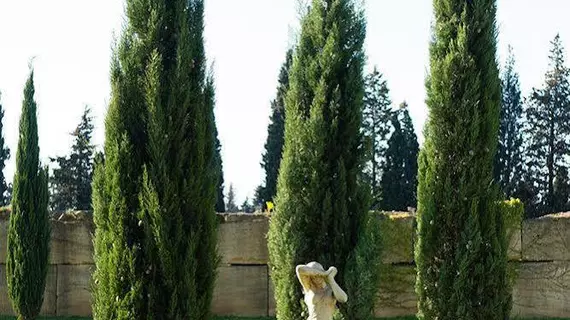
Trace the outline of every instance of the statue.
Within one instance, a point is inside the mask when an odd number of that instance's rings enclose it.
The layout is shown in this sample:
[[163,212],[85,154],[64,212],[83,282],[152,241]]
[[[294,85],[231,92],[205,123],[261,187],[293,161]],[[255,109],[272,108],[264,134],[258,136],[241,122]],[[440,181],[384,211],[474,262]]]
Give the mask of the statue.
[[304,296],[304,300],[308,308],[309,315],[308,320],[332,320],[336,306],[336,302],[345,303],[348,299],[347,295],[336,282],[334,278],[337,273],[337,269],[331,266],[326,272],[322,265],[316,262],[311,262],[305,265],[298,265],[296,268],[296,274],[303,288]]

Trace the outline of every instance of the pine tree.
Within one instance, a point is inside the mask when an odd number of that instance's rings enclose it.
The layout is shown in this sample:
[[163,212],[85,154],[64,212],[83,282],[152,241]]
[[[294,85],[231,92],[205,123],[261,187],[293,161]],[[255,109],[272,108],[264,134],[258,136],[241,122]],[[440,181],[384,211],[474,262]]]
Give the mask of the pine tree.
[[257,192],[256,204],[260,204],[265,208],[265,203],[274,199],[277,189],[277,180],[282,156],[284,140],[285,108],[285,99],[289,86],[289,74],[293,58],[293,52],[290,48],[287,52],[285,61],[282,66],[280,71],[276,98],[271,103],[271,109],[272,113],[270,117],[270,122],[268,126],[268,133],[261,165],[265,172],[265,181],[264,186],[260,186]]
[[509,47],[509,55],[502,76],[502,102],[500,114],[499,137],[498,149],[495,158],[495,178],[507,199],[521,194],[522,174],[524,167],[522,152],[523,101],[522,101],[518,74],[515,70],[515,59],[511,47]]
[[381,187],[383,194],[381,205],[382,210],[389,210],[406,211],[410,207],[416,207],[417,171],[417,158],[419,150],[417,139],[409,113],[407,104],[405,102],[400,105],[400,109],[393,112],[391,119],[393,131],[388,141],[385,163],[382,169],[382,174]]
[[357,255],[367,250],[358,250],[360,236],[366,233],[368,202],[368,192],[359,179],[363,164],[363,138],[360,131],[364,92],[363,68],[365,55],[362,47],[365,36],[365,21],[363,12],[351,0],[314,0],[307,14],[301,22],[301,33],[290,74],[290,87],[286,97],[285,142],[279,175],[275,211],[271,216],[268,240],[272,278],[275,288],[277,318],[281,320],[297,320],[307,317],[302,314],[302,292],[295,274],[295,265],[316,260],[326,267],[335,266],[340,271],[336,277],[339,284],[346,289],[349,297],[360,297],[339,306],[345,319],[362,319],[371,315],[375,298],[375,283],[364,273],[356,277],[350,277],[358,268],[358,261],[368,261],[374,270],[374,260],[379,256],[374,249],[372,255],[364,257]]
[[238,212],[239,210],[238,206],[236,205],[235,192],[233,184],[230,184],[227,197],[226,208],[226,212],[233,213]]
[[50,160],[57,163],[59,167],[53,170],[53,174],[50,178],[50,188],[51,192],[50,207],[54,210],[66,210],[70,209],[83,210],[90,210],[91,206],[93,167],[93,158],[94,146],[91,141],[94,128],[93,124],[93,120],[90,114],[90,109],[86,107],[79,124],[71,134],[75,139],[70,156],[64,157],[59,157]]
[[504,216],[498,203],[499,191],[493,182],[493,165],[497,144],[501,98],[499,71],[496,62],[496,0],[434,0],[435,21],[433,38],[430,48],[431,69],[427,81],[427,103],[429,115],[425,130],[425,142],[419,157],[418,216],[418,239],[415,258],[417,266],[416,290],[418,298],[419,319],[462,319],[501,320],[510,318],[511,294],[507,272],[507,245]]
[[564,210],[557,205],[566,202],[555,197],[568,198],[568,194],[555,193],[555,181],[557,176],[561,177],[561,172],[568,169],[569,164],[565,157],[570,151],[570,70],[565,64],[564,48],[558,34],[552,42],[552,48],[550,52],[550,69],[546,74],[544,87],[540,89],[533,89],[525,114],[527,119],[526,134],[529,138],[525,149],[527,161],[527,169],[532,180],[530,184],[536,187],[537,202],[527,204],[531,215],[539,215]]
[[240,211],[246,213],[253,213],[255,210],[254,206],[250,203],[250,201],[248,197],[247,196],[242,204]]
[[389,97],[389,90],[386,81],[381,73],[375,67],[372,73],[367,76],[365,80],[365,90],[363,116],[363,129],[369,149],[368,160],[364,171],[365,179],[371,187],[372,203],[372,209],[379,209],[382,199],[382,191],[380,186],[381,182],[382,172],[386,155],[387,145],[387,138],[390,131],[390,125],[391,113],[390,106],[392,102]]
[[6,271],[9,297],[19,320],[36,319],[42,306],[48,266],[50,227],[48,215],[48,183],[47,168],[43,168],[40,163],[39,158],[37,115],[37,107],[34,97],[35,90],[32,70],[26,83],[19,130],[20,130],[16,160],[13,195],[7,242],[7,256]]
[[2,133],[3,131],[3,126],[4,110],[0,102],[0,206],[6,206],[10,203],[9,198],[9,187],[6,182],[4,174],[5,165],[6,161],[10,158],[10,149],[6,145],[4,137]]
[[94,273],[93,308],[94,319],[208,319],[218,258],[216,250],[216,218],[215,214],[216,188],[219,173],[215,158],[215,137],[213,80],[207,76],[203,36],[204,20],[203,16],[204,4],[199,0],[185,1],[181,0],[145,2],[128,0],[126,4],[127,24],[115,49],[111,70],[111,101],[106,120],[105,161],[98,160],[93,185],[93,201],[96,230],[94,243],[96,268]]

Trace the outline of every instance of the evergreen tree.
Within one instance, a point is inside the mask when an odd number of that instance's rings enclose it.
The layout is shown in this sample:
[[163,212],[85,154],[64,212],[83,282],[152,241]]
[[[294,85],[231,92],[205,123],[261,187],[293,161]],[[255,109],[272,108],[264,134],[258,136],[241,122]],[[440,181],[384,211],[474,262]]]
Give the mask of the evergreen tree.
[[92,124],[93,120],[90,114],[90,109],[86,107],[82,116],[81,122],[71,134],[75,139],[70,156],[64,157],[58,157],[50,161],[58,163],[58,168],[54,169],[52,177],[50,177],[51,198],[50,203],[52,210],[65,210],[69,209],[84,210],[91,210],[91,204],[93,169],[93,153],[94,147],[91,141],[94,128]]
[[385,210],[391,210],[406,211],[410,207],[416,207],[417,171],[417,159],[419,150],[419,146],[409,113],[407,104],[405,102],[400,105],[400,109],[396,111],[392,115],[392,120],[393,131],[388,141],[388,145],[385,162],[382,172],[381,188],[383,193],[381,209]]
[[507,199],[516,196],[520,196],[523,167],[522,146],[523,139],[522,135],[523,117],[523,103],[521,98],[521,94],[518,74],[515,70],[515,59],[510,46],[509,48],[509,55],[502,76],[502,102],[500,114],[499,139],[497,153],[495,157],[495,178]]
[[510,318],[511,294],[507,272],[507,246],[505,220],[498,203],[499,191],[493,182],[493,165],[497,144],[501,98],[499,71],[496,62],[496,0],[434,0],[435,21],[433,38],[430,48],[431,69],[427,81],[427,102],[429,115],[425,130],[425,142],[419,157],[418,216],[418,239],[415,258],[417,266],[416,290],[418,297],[419,319],[462,319],[501,320]]
[[527,169],[532,180],[530,184],[535,186],[537,194],[537,202],[526,204],[530,211],[530,215],[538,215],[560,211],[564,209],[558,205],[566,202],[569,195],[560,193],[562,191],[555,192],[555,183],[557,176],[566,181],[567,177],[562,177],[563,169],[567,173],[569,164],[565,157],[570,151],[570,70],[565,64],[565,54],[560,38],[558,34],[553,41],[550,56],[550,70],[546,73],[545,86],[541,89],[533,89],[526,111],[527,125],[525,131],[529,138],[526,147]]
[[211,122],[213,126],[213,134],[215,146],[214,153],[214,170],[217,174],[216,193],[216,198],[215,211],[218,213],[222,213],[226,211],[225,207],[224,198],[224,186],[223,167],[223,163],[221,155],[221,144],[218,135],[218,131],[216,125],[215,116],[213,111],[215,102],[215,90],[213,80],[213,75],[210,75],[208,79],[206,88],[206,92],[210,98],[207,100],[212,104],[208,107],[211,109],[212,117]]
[[226,210],[226,212],[233,213],[238,212],[239,210],[238,206],[236,205],[235,192],[233,184],[230,184],[227,197]]
[[215,158],[215,129],[213,109],[214,100],[212,79],[207,77],[203,37],[204,20],[203,15],[204,5],[202,0],[185,1],[181,0],[151,2],[126,0],[127,23],[115,49],[111,70],[111,101],[106,120],[105,161],[98,160],[93,185],[94,220],[96,227],[94,244],[96,268],[94,273],[93,310],[95,319],[209,319],[215,273],[219,261],[216,246],[215,188],[219,173]]
[[383,75],[376,68],[365,79],[365,88],[363,116],[363,129],[369,149],[368,160],[366,164],[364,172],[365,180],[371,186],[372,204],[372,209],[379,209],[382,199],[381,180],[384,163],[386,155],[387,143],[387,137],[390,132],[390,125],[391,113],[390,106],[392,102],[389,97],[389,91],[386,80],[383,79]]
[[[364,92],[363,68],[365,55],[362,48],[365,36],[365,23],[363,11],[351,0],[314,0],[306,16],[302,19],[300,39],[296,48],[290,75],[290,86],[286,99],[285,140],[282,163],[280,167],[275,211],[271,216],[268,243],[271,267],[277,305],[276,312],[279,320],[297,320],[307,317],[302,314],[302,291],[295,275],[295,265],[316,260],[325,266],[336,266],[339,271],[335,280],[346,289],[349,297],[359,297],[339,306],[345,319],[364,319],[371,316],[375,297],[375,282],[370,280],[367,269],[357,277],[349,277],[359,270],[358,261],[366,261],[371,264],[375,274],[374,262],[379,256],[375,250],[358,250],[360,236],[366,233],[368,202],[368,191],[362,184],[359,178],[363,165],[363,138],[360,131]],[[374,253],[367,256],[358,255],[370,252]]]
[[6,206],[10,203],[9,196],[9,187],[6,182],[4,174],[5,165],[6,161],[10,158],[10,149],[6,145],[4,137],[2,133],[3,131],[3,126],[4,110],[0,102],[0,206]]
[[20,132],[16,157],[16,172],[14,178],[14,184],[12,204],[7,241],[7,254],[6,271],[9,297],[19,320],[36,319],[42,306],[48,266],[50,227],[48,213],[48,181],[47,168],[42,167],[39,160],[38,129],[37,122],[37,106],[34,100],[35,91],[32,70],[26,83],[24,91],[24,98],[19,128]]
[[254,206],[251,204],[248,197],[246,197],[241,207],[240,211],[246,213],[253,213],[255,210]]
[[276,194],[278,173],[281,161],[284,141],[285,107],[285,99],[289,86],[289,74],[293,58],[293,52],[290,48],[287,52],[285,61],[282,66],[280,71],[276,98],[271,103],[271,109],[272,113],[270,117],[270,122],[268,126],[268,133],[261,165],[265,172],[265,181],[264,186],[260,186],[257,192],[256,203],[261,204],[264,208],[267,201],[273,201]]

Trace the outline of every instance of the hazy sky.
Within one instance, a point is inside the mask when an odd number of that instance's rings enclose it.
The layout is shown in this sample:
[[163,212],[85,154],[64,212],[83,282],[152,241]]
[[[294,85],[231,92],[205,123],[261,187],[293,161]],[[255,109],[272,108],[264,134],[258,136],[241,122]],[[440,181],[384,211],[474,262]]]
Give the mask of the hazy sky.
[[[115,0],[16,0],[0,0],[0,93],[5,113],[3,133],[13,153],[5,172],[8,180],[12,181],[23,88],[28,72],[28,65],[32,56],[35,73],[41,155],[44,162],[48,157],[67,153],[72,143],[69,133],[75,128],[85,105],[90,105],[95,117],[95,143],[100,147],[103,143],[104,118],[109,98],[109,66],[110,50],[114,32],[119,34],[123,18],[123,2]],[[240,204],[246,196],[252,197],[254,188],[263,180],[263,173],[259,165],[267,132],[270,100],[274,97],[278,73],[287,48],[293,43],[297,21],[296,0],[206,0],[206,25],[205,34],[208,57],[214,62],[217,93],[216,118],[222,146],[226,187],[234,183]],[[431,0],[366,0],[366,9],[368,20],[366,48],[370,70],[375,64],[386,76],[394,105],[405,100],[409,103],[417,133],[421,134],[426,115],[424,81],[428,66],[428,46],[432,16]],[[570,6],[569,0],[498,0],[499,46],[499,60],[504,61],[507,45],[514,46],[523,92],[527,93],[533,87],[541,86],[547,66],[550,42],[559,31],[566,48],[570,48],[570,23],[567,19]]]

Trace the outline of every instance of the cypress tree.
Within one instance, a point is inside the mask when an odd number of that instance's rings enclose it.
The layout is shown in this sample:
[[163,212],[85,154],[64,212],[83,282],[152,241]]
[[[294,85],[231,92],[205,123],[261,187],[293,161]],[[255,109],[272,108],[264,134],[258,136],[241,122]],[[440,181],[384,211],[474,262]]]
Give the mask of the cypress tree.
[[6,145],[5,139],[2,133],[3,131],[3,126],[4,110],[0,102],[0,206],[7,206],[10,202],[9,195],[10,197],[9,187],[6,182],[4,174],[4,170],[6,161],[10,158],[10,149]]
[[564,48],[558,34],[552,42],[552,48],[550,52],[550,69],[545,76],[545,86],[540,89],[533,89],[529,102],[525,111],[527,120],[526,134],[529,138],[525,149],[527,161],[527,169],[532,180],[530,184],[534,186],[538,202],[527,204],[533,216],[565,210],[558,205],[566,202],[570,195],[555,191],[556,177],[568,179],[562,176],[563,169],[567,173],[569,164],[565,157],[570,151],[570,69],[566,66]]
[[522,153],[523,102],[522,101],[518,74],[515,69],[515,59],[511,47],[509,47],[509,55],[502,76],[502,101],[500,114],[499,139],[497,153],[495,159],[495,178],[507,199],[521,194],[522,173],[524,168]]
[[203,0],[145,2],[128,0],[126,4],[127,24],[116,47],[111,68],[111,101],[106,123],[105,162],[98,161],[94,180],[95,262],[93,297],[94,319],[208,319],[218,257],[215,247],[216,242],[215,191],[218,169],[215,160],[215,129],[213,110],[214,101],[212,80],[206,76],[206,63],[203,40]]
[[433,38],[430,48],[431,69],[427,81],[427,101],[429,116],[425,131],[425,143],[419,157],[418,216],[418,236],[415,259],[417,266],[416,288],[420,319],[461,319],[502,320],[510,317],[511,295],[507,273],[507,244],[504,219],[498,202],[499,192],[493,181],[493,164],[497,143],[501,97],[499,74],[496,58],[496,0],[434,0],[435,21]]
[[365,88],[363,118],[363,130],[368,144],[369,152],[364,172],[365,179],[370,186],[372,198],[371,205],[373,209],[379,209],[383,198],[381,186],[382,168],[385,166],[387,145],[387,138],[390,132],[391,127],[390,123],[391,117],[389,90],[386,81],[381,73],[374,66],[374,70],[365,78]]
[[256,203],[265,207],[267,201],[273,201],[276,194],[277,186],[277,180],[282,156],[284,140],[285,116],[285,99],[289,85],[289,74],[292,63],[293,52],[290,48],[287,52],[285,61],[282,66],[280,71],[276,98],[271,103],[271,111],[270,122],[267,129],[268,133],[261,165],[265,172],[265,181],[264,186],[259,187]]
[[227,212],[234,213],[239,211],[239,209],[236,203],[234,187],[233,184],[230,184],[227,197],[226,210]]
[[37,116],[37,107],[34,97],[35,90],[32,70],[26,83],[24,91],[24,97],[19,127],[20,132],[16,157],[16,172],[14,176],[14,182],[12,204],[7,241],[7,250],[6,271],[9,297],[19,320],[36,319],[42,306],[48,266],[50,227],[48,213],[48,181],[47,168],[40,167],[39,154]]
[[285,140],[283,155],[279,175],[275,211],[271,216],[268,240],[272,278],[274,284],[278,319],[303,319],[302,291],[295,275],[295,265],[317,260],[326,267],[333,265],[340,271],[336,277],[339,284],[346,289],[350,298],[360,294],[363,299],[349,299],[348,303],[339,306],[345,319],[362,319],[362,314],[371,315],[372,306],[368,303],[355,308],[355,303],[374,299],[374,291],[364,290],[364,286],[376,285],[367,280],[366,274],[350,279],[349,275],[357,270],[357,261],[374,262],[375,255],[368,257],[357,256],[358,241],[367,223],[368,192],[359,179],[363,164],[363,138],[360,131],[364,91],[363,69],[364,61],[363,43],[365,36],[365,22],[362,10],[351,0],[315,0],[302,20],[300,40],[297,46],[290,75],[290,87],[286,97]]
[[417,173],[417,158],[419,150],[417,139],[409,113],[407,104],[405,102],[400,105],[400,109],[393,112],[391,119],[393,131],[388,141],[388,145],[385,162],[382,172],[381,188],[383,193],[381,209],[385,210],[391,210],[406,211],[410,207],[416,207]]
[[211,121],[215,146],[214,151],[214,172],[216,172],[216,189],[215,187],[216,197],[215,212],[221,213],[226,212],[224,200],[224,188],[223,165],[221,154],[221,144],[218,135],[218,131],[216,126],[214,110],[215,100],[215,90],[214,85],[213,76],[211,73],[207,80],[205,93],[206,92],[208,106],[208,110],[211,110]]

